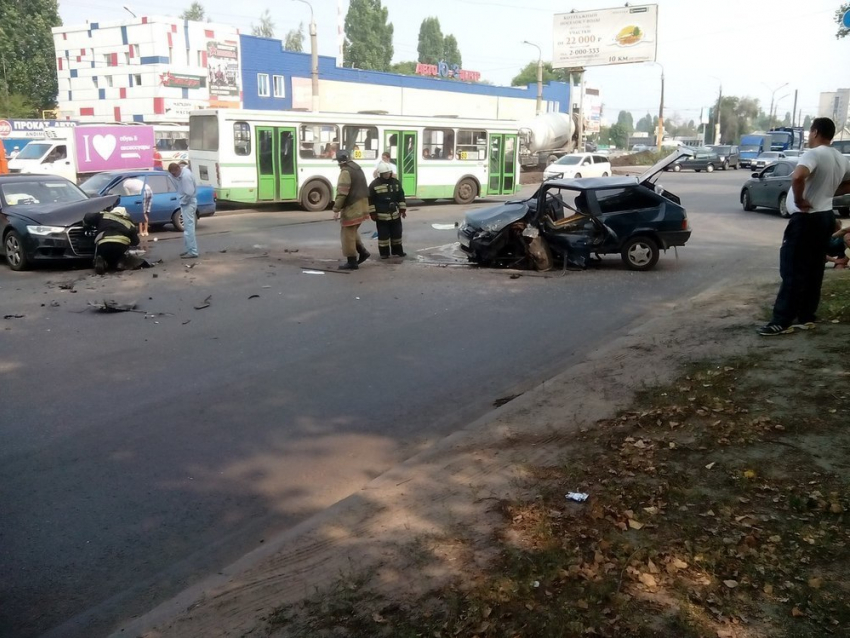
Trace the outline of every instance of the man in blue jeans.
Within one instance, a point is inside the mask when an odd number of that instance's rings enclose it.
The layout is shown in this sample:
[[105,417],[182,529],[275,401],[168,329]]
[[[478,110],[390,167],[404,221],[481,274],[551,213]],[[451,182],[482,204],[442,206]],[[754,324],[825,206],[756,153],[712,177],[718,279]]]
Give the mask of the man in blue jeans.
[[835,123],[827,117],[818,117],[813,120],[809,134],[809,149],[800,158],[792,174],[792,182],[787,198],[787,207],[791,217],[785,231],[780,252],[780,273],[782,281],[776,300],[771,321],[757,331],[760,335],[769,336],[788,334],[798,329],[808,330],[814,327],[820,298],[826,257],[835,223],[832,202],[834,196],[844,194],[850,190],[850,161],[830,145],[835,133]]
[[168,168],[169,173],[176,179],[183,226],[184,252],[179,256],[183,259],[196,259],[199,255],[195,232],[197,204],[197,189],[194,177],[187,166],[182,166],[176,163],[171,163]]

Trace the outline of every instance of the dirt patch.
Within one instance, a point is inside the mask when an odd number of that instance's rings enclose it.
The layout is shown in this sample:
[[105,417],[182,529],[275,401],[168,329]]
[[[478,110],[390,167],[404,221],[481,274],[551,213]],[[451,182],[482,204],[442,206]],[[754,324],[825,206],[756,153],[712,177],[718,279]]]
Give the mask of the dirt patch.
[[[754,293],[751,283],[721,288],[675,307],[667,307],[575,368],[510,402],[489,419],[471,426],[373,481],[357,494],[126,629],[121,635],[168,636],[651,636],[840,636],[850,621],[848,598],[847,466],[848,374],[838,351],[850,336],[847,325],[825,323],[813,331],[772,339],[758,338],[753,331],[775,286]],[[850,278],[829,273],[826,283],[842,296]],[[586,503],[567,502],[566,492],[589,492]]]

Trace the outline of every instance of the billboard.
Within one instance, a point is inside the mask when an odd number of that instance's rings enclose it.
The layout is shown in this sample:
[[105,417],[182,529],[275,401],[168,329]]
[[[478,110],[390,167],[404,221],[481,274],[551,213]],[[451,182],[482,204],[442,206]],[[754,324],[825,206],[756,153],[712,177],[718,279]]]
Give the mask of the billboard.
[[79,126],[74,129],[78,172],[85,173],[121,169],[149,168],[153,166],[154,140],[154,132],[152,126],[110,126]]
[[217,41],[209,40],[207,44],[207,63],[209,75],[208,83],[210,108],[239,108],[241,104],[241,93],[239,73],[239,44],[237,40]]
[[64,128],[76,126],[77,121],[58,120],[19,119],[0,119],[0,139],[40,139],[44,137],[44,131],[48,129]]
[[576,68],[655,61],[657,45],[657,5],[644,5],[580,12],[554,14],[554,35],[553,68]]

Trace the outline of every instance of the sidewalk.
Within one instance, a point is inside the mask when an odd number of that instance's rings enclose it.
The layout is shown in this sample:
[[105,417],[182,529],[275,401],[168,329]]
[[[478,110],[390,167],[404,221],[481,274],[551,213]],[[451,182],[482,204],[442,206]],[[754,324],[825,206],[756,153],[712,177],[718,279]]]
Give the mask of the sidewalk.
[[[203,636],[530,636],[581,635],[628,636],[650,635],[739,637],[783,635],[786,624],[795,623],[800,635],[839,635],[850,623],[846,511],[848,506],[847,429],[838,428],[850,418],[846,345],[850,339],[850,274],[829,271],[822,312],[842,322],[821,324],[814,331],[766,340],[754,334],[776,285],[774,280],[729,282],[693,299],[667,307],[595,353],[588,361],[550,380],[371,482],[359,492],[277,539],[268,539],[261,549],[114,634],[149,638]],[[563,495],[575,491],[591,495],[585,503],[568,502]]]

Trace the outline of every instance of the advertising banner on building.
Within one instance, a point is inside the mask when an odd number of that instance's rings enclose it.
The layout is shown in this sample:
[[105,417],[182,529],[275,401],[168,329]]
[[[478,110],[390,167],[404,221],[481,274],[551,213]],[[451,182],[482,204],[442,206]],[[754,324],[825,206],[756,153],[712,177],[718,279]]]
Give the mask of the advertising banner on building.
[[17,119],[0,119],[0,139],[40,139],[44,137],[44,131],[49,129],[64,128],[76,126],[77,121],[59,120]]
[[204,109],[208,107],[208,103],[203,100],[189,100],[165,98],[164,102],[165,114],[167,120],[183,121],[187,122],[190,112],[194,110]]
[[241,108],[241,84],[239,74],[239,42],[235,40],[214,41],[210,39],[207,43],[207,61],[209,77],[208,82],[211,108]]
[[554,14],[554,37],[553,68],[576,68],[655,61],[657,46],[657,5],[643,5],[581,12]]
[[153,167],[154,157],[154,131],[152,126],[81,126],[74,129],[79,173],[85,173],[110,170],[148,168]]

